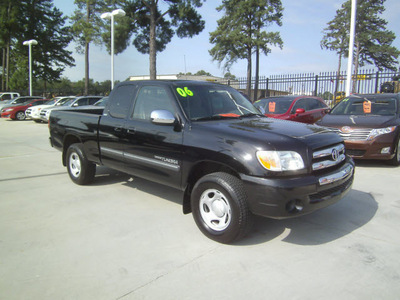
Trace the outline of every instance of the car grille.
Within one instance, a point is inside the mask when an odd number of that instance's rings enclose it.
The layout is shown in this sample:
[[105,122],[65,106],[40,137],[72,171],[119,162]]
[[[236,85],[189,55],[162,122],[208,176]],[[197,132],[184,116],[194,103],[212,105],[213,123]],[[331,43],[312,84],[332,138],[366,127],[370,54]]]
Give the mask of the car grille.
[[25,115],[28,116],[32,115],[31,114],[32,109],[30,108],[29,108],[25,111]]
[[366,150],[349,149],[347,149],[346,152],[349,156],[359,157],[363,156],[366,152]]
[[317,171],[336,166],[337,165],[341,163],[345,160],[345,149],[344,144],[337,144],[330,147],[322,149],[319,149],[313,152],[312,163],[312,169],[313,171]]
[[40,116],[45,117],[46,115],[47,110],[41,110],[40,115]]
[[344,140],[353,141],[363,141],[367,140],[370,134],[373,129],[365,128],[357,129],[353,129],[348,127],[348,132],[343,132],[342,129],[336,128],[329,128],[333,131],[341,136]]
[[353,181],[354,176],[350,176],[348,179],[341,184],[332,188],[310,195],[310,203],[312,204],[321,202],[335,196],[339,195],[344,191],[349,188]]

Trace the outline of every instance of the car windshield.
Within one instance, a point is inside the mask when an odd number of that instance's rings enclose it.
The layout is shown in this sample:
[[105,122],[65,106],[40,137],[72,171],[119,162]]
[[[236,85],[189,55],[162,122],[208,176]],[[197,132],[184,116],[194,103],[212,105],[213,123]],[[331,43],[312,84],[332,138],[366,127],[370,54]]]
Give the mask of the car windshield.
[[67,102],[72,99],[76,99],[74,98],[65,98],[57,102],[56,106],[61,106],[65,104]]
[[97,106],[105,106],[108,101],[109,97],[107,96],[102,98],[93,105]]
[[333,115],[394,115],[397,110],[397,102],[395,97],[387,95],[389,96],[370,96],[366,97],[360,96],[354,96],[343,99],[340,103],[333,108],[330,114]]
[[217,85],[209,85],[205,84],[181,83],[182,84],[175,84],[174,91],[178,98],[181,105],[189,119],[196,121],[217,119],[224,118],[236,118],[244,116],[258,115],[259,111],[241,94],[236,90],[227,86]]
[[293,101],[293,98],[287,97],[280,97],[278,98],[274,98],[262,99],[256,102],[255,106],[262,109],[267,114],[282,114],[286,113],[289,109]]
[[55,104],[56,100],[57,99],[52,99],[54,100],[50,100],[44,103],[46,105],[51,105]]
[[31,100],[27,100],[26,98],[18,98],[20,99],[16,99],[11,102],[14,104],[19,104],[28,102],[28,105]]
[[68,100],[64,102],[60,105],[63,106],[71,106],[72,104],[75,100],[75,98],[71,98],[67,99]]

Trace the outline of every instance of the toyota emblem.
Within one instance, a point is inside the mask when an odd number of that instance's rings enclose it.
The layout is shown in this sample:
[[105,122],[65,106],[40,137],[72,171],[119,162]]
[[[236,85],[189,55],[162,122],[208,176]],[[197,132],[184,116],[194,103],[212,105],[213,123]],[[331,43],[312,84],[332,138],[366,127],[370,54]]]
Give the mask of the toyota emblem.
[[333,149],[332,151],[332,155],[331,153],[333,161],[337,161],[339,157],[339,153],[337,149]]

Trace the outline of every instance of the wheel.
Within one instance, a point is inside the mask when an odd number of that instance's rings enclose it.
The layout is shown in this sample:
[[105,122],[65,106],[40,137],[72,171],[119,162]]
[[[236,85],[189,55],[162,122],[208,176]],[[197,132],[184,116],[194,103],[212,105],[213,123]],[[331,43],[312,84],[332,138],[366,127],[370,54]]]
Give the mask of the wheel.
[[25,119],[26,115],[25,117],[25,113],[24,111],[20,111],[18,112],[17,112],[15,116],[16,120],[17,120],[21,121]]
[[222,243],[230,243],[238,240],[244,237],[250,230],[252,226],[252,215],[248,208],[247,198],[241,181],[234,176],[223,172],[219,172],[206,175],[197,181],[193,189],[191,196],[191,203],[194,220],[201,231],[209,238]]
[[395,146],[394,157],[390,160],[390,164],[395,166],[399,166],[400,164],[400,135],[397,139],[397,142]]
[[88,184],[92,182],[94,178],[96,169],[96,165],[92,162],[88,161],[82,149],[82,144],[73,144],[68,148],[66,157],[67,163],[66,161],[68,172],[70,177],[73,182],[80,185],[84,185]]
[[42,121],[38,119],[33,119],[35,123],[42,123]]

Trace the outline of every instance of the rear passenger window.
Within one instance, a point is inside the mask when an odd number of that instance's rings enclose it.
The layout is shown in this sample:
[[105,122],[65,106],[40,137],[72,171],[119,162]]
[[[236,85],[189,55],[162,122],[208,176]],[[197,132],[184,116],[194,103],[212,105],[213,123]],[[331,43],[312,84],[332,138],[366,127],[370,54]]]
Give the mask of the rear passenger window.
[[111,116],[115,118],[124,119],[128,116],[130,107],[133,97],[135,89],[135,86],[131,85],[123,85],[118,87],[114,95],[118,95],[117,96],[110,99],[109,114]]

